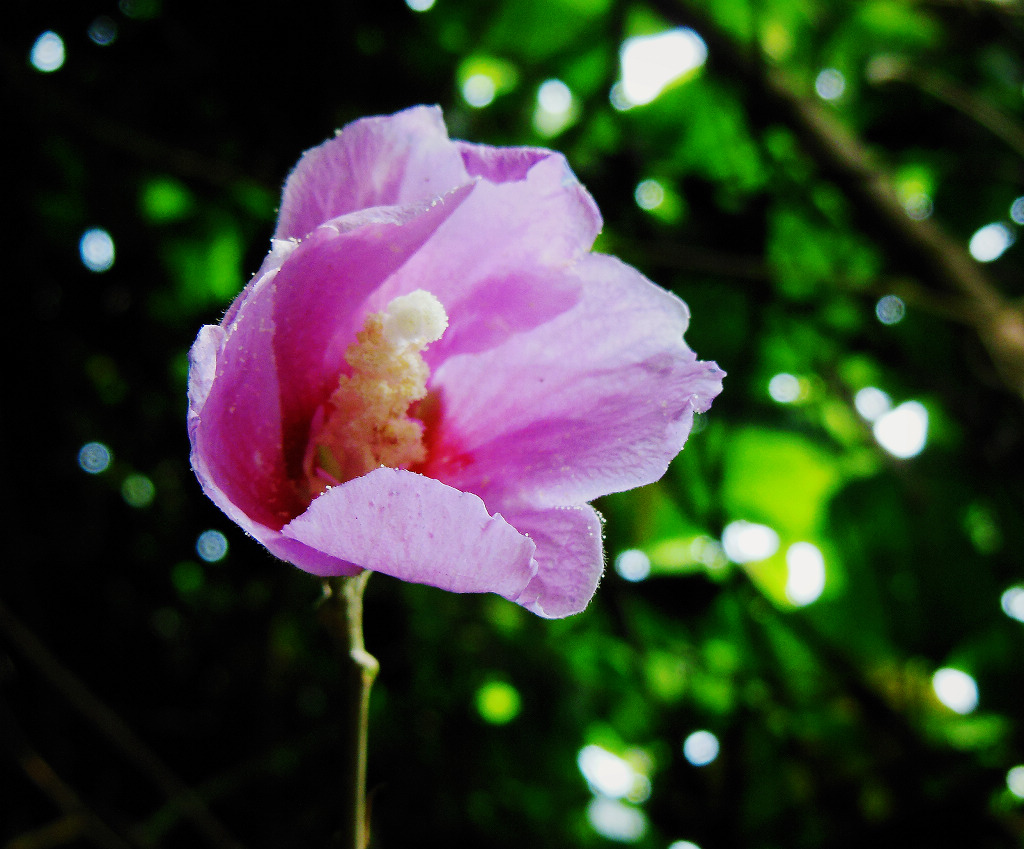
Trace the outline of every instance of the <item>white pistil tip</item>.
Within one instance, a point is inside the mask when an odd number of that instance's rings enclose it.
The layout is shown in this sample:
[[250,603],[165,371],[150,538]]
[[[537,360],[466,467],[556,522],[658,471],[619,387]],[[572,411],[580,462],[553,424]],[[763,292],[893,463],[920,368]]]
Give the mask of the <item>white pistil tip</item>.
[[430,343],[440,339],[448,325],[448,317],[440,301],[432,293],[419,289],[394,299],[387,305],[383,315],[383,334],[388,343],[398,350],[411,346],[421,349]]

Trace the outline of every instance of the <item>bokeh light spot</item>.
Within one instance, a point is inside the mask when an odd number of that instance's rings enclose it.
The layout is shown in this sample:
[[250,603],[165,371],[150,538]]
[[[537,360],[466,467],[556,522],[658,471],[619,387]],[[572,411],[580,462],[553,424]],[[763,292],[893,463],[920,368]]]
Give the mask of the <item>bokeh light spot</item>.
[[112,460],[112,453],[107,446],[99,442],[89,442],[82,446],[78,453],[78,463],[81,469],[90,474],[98,474],[103,472],[109,467]]
[[637,778],[637,773],[629,762],[600,746],[591,744],[584,747],[578,754],[577,765],[592,791],[612,799],[618,799],[628,796],[634,788]]
[[1013,222],[1019,225],[1024,225],[1024,197],[1018,197],[1012,202],[1010,209],[1010,216]]
[[789,601],[795,605],[802,606],[812,603],[819,598],[825,587],[826,573],[823,555],[817,547],[808,542],[797,542],[790,546],[786,552],[787,578],[785,592]]
[[928,218],[933,214],[934,206],[932,199],[926,194],[922,192],[910,194],[903,198],[903,205],[907,216],[913,220],[924,220]]
[[564,114],[572,108],[573,99],[571,91],[565,83],[557,79],[548,79],[538,87],[538,105],[546,111],[555,114]]
[[614,568],[619,575],[626,580],[634,582],[641,581],[649,576],[651,569],[651,563],[649,557],[643,551],[636,549],[629,549],[619,553],[614,562]]
[[147,476],[140,474],[131,474],[126,477],[122,484],[122,495],[126,503],[133,507],[140,508],[147,507],[153,502],[156,492],[154,484]]
[[1008,770],[1006,777],[1006,784],[1011,793],[1020,798],[1024,798],[1024,765],[1017,765]]
[[1016,585],[1007,589],[1001,596],[1000,601],[1001,607],[1006,615],[1020,622],[1024,622],[1024,586]]
[[688,28],[677,28],[653,35],[627,38],[620,49],[621,87],[612,92],[612,103],[618,110],[650,103],[671,83],[704,64],[707,57],[707,46],[696,32]]
[[562,80],[552,78],[544,81],[538,88],[536,109],[533,118],[534,128],[542,135],[549,137],[561,132],[575,119],[577,111],[571,90]]
[[978,262],[990,262],[999,258],[1015,241],[1015,234],[1005,224],[996,222],[985,226],[974,233],[969,242],[969,252]]
[[874,422],[873,433],[880,446],[894,456],[904,459],[916,456],[923,450],[927,441],[928,415],[926,408],[917,401],[908,401],[883,414]]
[[618,111],[624,111],[632,108],[635,104],[628,100],[625,94],[624,86],[620,80],[612,85],[609,94],[609,100],[614,109]]
[[815,91],[821,98],[830,101],[838,99],[844,93],[846,84],[845,79],[842,73],[836,69],[832,68],[828,68],[821,71],[817,76],[815,80]]
[[960,670],[946,667],[938,670],[934,673],[932,680],[933,689],[940,702],[958,714],[969,714],[978,706],[979,696],[977,685],[973,677]]
[[475,700],[477,709],[480,715],[486,722],[497,725],[507,724],[517,717],[521,708],[521,697],[516,688],[506,682],[500,681],[493,681],[485,684],[478,689]]
[[906,310],[904,302],[898,296],[892,295],[886,295],[879,299],[875,308],[875,312],[876,316],[880,322],[886,325],[893,325],[898,323],[904,318]]
[[226,556],[228,549],[228,543],[224,534],[219,531],[213,529],[204,531],[198,536],[196,544],[196,551],[200,558],[207,562],[216,562],[221,560]]
[[436,0],[405,0],[407,6],[412,10],[418,12],[424,12],[430,10],[435,4]]
[[62,67],[65,61],[65,48],[63,40],[58,34],[52,31],[45,31],[35,41],[30,53],[30,62],[37,70],[46,73],[55,71]]
[[489,76],[478,72],[468,77],[462,85],[462,95],[466,102],[474,108],[483,108],[493,102],[497,92],[495,81]]
[[651,179],[645,179],[638,184],[635,190],[634,195],[635,201],[640,208],[646,210],[653,210],[659,207],[664,202],[665,196],[664,188],[657,180]]
[[864,419],[873,422],[890,410],[892,405],[890,396],[881,389],[869,386],[863,388],[856,393],[854,400],[855,408]]
[[83,263],[90,271],[101,273],[110,269],[114,263],[115,253],[114,243],[109,233],[101,228],[93,228],[86,231],[82,236],[79,244],[80,256]]
[[745,563],[758,561],[770,557],[779,549],[779,535],[771,528],[765,525],[740,520],[729,523],[724,529],[722,536],[722,545],[727,557],[735,563]]
[[107,46],[113,43],[116,39],[118,31],[117,24],[113,19],[106,15],[100,15],[91,23],[87,31],[88,37],[96,44],[100,46]]
[[717,737],[708,730],[700,730],[694,732],[687,737],[683,744],[683,754],[687,761],[696,767],[705,766],[711,763],[717,758],[720,749]]
[[793,403],[799,400],[803,394],[800,380],[796,376],[786,373],[778,373],[771,378],[768,385],[768,393],[771,398],[778,403]]
[[618,800],[599,797],[592,800],[587,809],[588,820],[595,831],[607,839],[627,843],[634,843],[640,840],[647,831],[647,820],[643,812]]

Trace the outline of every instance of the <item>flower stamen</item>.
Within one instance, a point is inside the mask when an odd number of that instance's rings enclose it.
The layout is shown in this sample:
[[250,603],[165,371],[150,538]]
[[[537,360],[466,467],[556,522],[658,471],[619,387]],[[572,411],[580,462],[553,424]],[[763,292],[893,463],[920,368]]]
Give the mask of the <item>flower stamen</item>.
[[440,339],[448,325],[447,315],[438,298],[424,290],[416,290],[392,300],[383,312],[368,315],[356,341],[346,351],[345,358],[352,370],[351,375],[340,375],[339,385],[325,404],[318,418],[321,424],[312,436],[305,463],[306,478],[312,495],[318,494],[332,484],[346,481],[362,475],[378,467],[407,468],[426,460],[422,422],[409,416],[410,406],[426,397],[429,369],[421,353],[431,343]]

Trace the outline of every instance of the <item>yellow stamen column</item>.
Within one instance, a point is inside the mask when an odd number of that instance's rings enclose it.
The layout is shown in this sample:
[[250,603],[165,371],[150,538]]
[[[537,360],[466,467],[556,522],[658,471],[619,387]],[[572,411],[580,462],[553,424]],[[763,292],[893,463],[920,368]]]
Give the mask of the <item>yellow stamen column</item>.
[[331,481],[344,482],[378,467],[405,468],[425,460],[422,423],[409,416],[410,405],[426,397],[429,370],[421,355],[426,346],[441,338],[449,323],[444,308],[435,296],[424,290],[416,290],[391,301],[383,312],[369,315],[354,344],[347,350],[345,358],[352,370],[351,375],[341,375],[337,388],[325,406],[325,414],[320,430],[313,438],[313,451],[307,453],[306,473],[313,492],[322,491]]

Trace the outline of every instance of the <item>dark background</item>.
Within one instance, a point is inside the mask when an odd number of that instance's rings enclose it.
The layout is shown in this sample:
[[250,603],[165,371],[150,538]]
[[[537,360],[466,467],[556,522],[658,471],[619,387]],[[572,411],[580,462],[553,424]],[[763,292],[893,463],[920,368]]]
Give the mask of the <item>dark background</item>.
[[[0,839],[6,847],[325,847],[338,823],[340,689],[336,657],[314,613],[318,581],[268,556],[205,500],[189,469],[185,416],[186,353],[201,324],[216,322],[266,253],[281,183],[300,153],[355,117],[439,102],[453,136],[486,143],[547,145],[563,150],[607,219],[598,248],[621,256],[690,303],[690,345],[729,372],[724,391],[662,483],[603,501],[610,569],[590,609],[567,621],[545,622],[495,597],[457,596],[377,576],[367,590],[367,643],[383,668],[373,693],[370,761],[375,845],[602,846],[626,836],[639,847],[854,847],[881,841],[1004,848],[1024,841],[1024,811],[1007,778],[1024,759],[1021,624],[1000,608],[1004,592],[1024,580],[1021,470],[1024,375],[1021,246],[984,265],[966,253],[972,233],[993,222],[1017,235],[1010,204],[1024,193],[1024,13],[1019,2],[762,0],[626,3],[610,0],[443,0],[420,14],[399,1],[256,4],[146,0],[7,3],[2,44],[5,342],[3,485],[8,517],[0,600]],[[618,112],[609,101],[624,38],[692,25],[708,45],[708,62],[649,104]],[[928,410],[928,441],[919,456],[898,460],[881,448],[852,401],[868,385]],[[598,745],[630,762],[638,777],[631,798],[601,806],[576,762],[583,746]],[[825,592],[805,607],[786,599],[786,550],[801,540],[817,546],[826,562]],[[776,554],[742,566],[727,560],[716,540],[737,519],[771,526],[781,540]],[[574,117],[556,134],[535,128],[538,85],[555,77],[574,92]],[[969,673],[980,691],[978,707],[961,715],[938,700],[931,675],[943,666]],[[117,249],[113,266],[98,274],[82,265],[78,239],[92,226],[108,230]],[[64,66],[44,74],[28,61],[36,38],[49,29],[64,39]],[[697,728],[714,732],[722,751],[704,768],[687,762],[681,742]],[[475,109],[462,96],[464,81],[480,72],[496,83],[494,102]],[[650,557],[650,576],[628,582],[611,565],[628,548]],[[95,441],[112,452],[110,467],[94,475],[79,466],[79,449]],[[633,192],[644,179],[658,180],[666,199],[653,211],[638,207]],[[205,530],[223,533],[228,555],[208,563],[196,551]],[[766,387],[780,372],[799,378],[796,401],[774,401]],[[846,90],[829,102],[814,93],[825,68],[841,72]],[[875,306],[884,295],[899,296],[906,316],[883,325]]]

